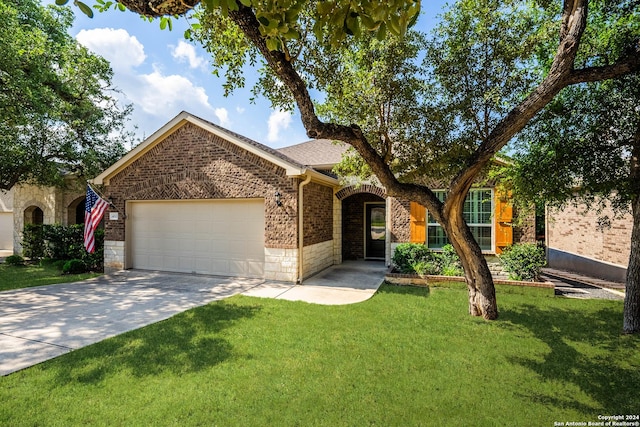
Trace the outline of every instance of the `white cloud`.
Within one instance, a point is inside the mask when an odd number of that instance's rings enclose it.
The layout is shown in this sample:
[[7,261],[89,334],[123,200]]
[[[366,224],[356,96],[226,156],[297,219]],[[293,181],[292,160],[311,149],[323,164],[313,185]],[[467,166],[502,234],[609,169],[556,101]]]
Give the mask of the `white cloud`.
[[172,51],[171,53],[174,59],[178,60],[180,62],[188,62],[190,68],[202,68],[206,67],[206,62],[204,58],[197,55],[194,46],[182,40],[180,40],[177,46],[172,46]]
[[155,69],[152,73],[139,75],[129,80],[128,85],[124,90],[130,100],[137,108],[141,109],[146,113],[161,117],[166,117],[167,111],[174,112],[182,110],[205,116],[211,113],[213,109],[209,102],[205,89],[195,85],[188,79],[180,75],[164,75]]
[[288,129],[290,125],[292,118],[291,113],[283,110],[276,111],[272,111],[268,120],[268,134],[267,138],[269,142],[277,142],[280,137],[280,131]]
[[135,36],[131,36],[125,29],[101,28],[88,30],[82,30],[77,34],[76,38],[78,42],[93,52],[103,57],[109,61],[113,69],[117,71],[125,71],[138,66],[142,64],[146,58],[143,45],[139,42]]
[[245,108],[238,106],[236,108],[236,112],[239,114],[243,114],[245,112]]
[[230,125],[230,121],[228,115],[228,111],[224,108],[215,108],[214,113],[218,119],[220,123],[220,125],[224,127],[228,127]]

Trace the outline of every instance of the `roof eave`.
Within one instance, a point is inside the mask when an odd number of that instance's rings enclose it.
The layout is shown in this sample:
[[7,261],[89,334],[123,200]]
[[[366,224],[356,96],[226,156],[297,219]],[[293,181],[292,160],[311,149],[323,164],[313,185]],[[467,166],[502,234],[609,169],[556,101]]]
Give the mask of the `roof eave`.
[[155,146],[171,134],[175,130],[188,122],[206,130],[219,137],[231,142],[252,153],[272,163],[285,169],[287,176],[299,176],[304,174],[307,169],[276,156],[224,132],[205,121],[188,113],[183,111],[123,157],[89,182],[98,185],[108,185],[111,178],[138,159]]

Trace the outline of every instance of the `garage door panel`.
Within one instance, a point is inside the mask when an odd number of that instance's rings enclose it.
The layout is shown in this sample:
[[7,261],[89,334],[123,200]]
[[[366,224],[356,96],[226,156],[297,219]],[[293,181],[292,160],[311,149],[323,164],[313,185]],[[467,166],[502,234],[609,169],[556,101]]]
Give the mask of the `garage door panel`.
[[132,255],[131,260],[134,268],[253,277],[262,277],[264,268],[264,202],[260,200],[236,200],[232,201],[174,201],[152,202],[132,202],[130,206],[130,246]]

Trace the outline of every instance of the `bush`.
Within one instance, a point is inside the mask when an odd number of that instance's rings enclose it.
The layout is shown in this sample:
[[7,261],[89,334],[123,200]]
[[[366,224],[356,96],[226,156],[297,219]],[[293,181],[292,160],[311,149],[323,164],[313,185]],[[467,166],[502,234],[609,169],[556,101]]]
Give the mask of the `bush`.
[[442,247],[442,252],[439,254],[440,258],[441,270],[440,274],[446,276],[462,276],[464,273],[460,259],[456,252],[454,248],[451,244],[447,244]]
[[25,225],[23,236],[23,247],[25,256],[35,260],[40,259],[63,260],[79,259],[83,261],[87,270],[102,271],[103,265],[104,229],[97,229],[94,234],[96,245],[96,251],[92,254],[87,253],[84,247],[83,224],[65,226],[54,224],[47,224],[43,225]]
[[46,256],[46,246],[44,236],[44,225],[26,224],[24,228],[22,242],[23,252],[24,256],[34,260],[38,260]]
[[507,247],[499,257],[501,263],[505,271],[509,272],[509,279],[513,280],[534,281],[538,281],[542,266],[546,266],[546,259],[544,247],[534,243],[524,243]]
[[424,244],[408,243],[403,243],[396,247],[392,261],[396,268],[403,273],[415,273],[423,275],[440,275],[457,276],[462,274],[463,272],[459,258],[451,245],[446,245],[442,248],[442,252],[435,252],[428,249]]
[[12,255],[5,258],[5,262],[7,265],[18,266],[23,266],[24,264],[24,258],[18,255]]
[[61,270],[65,274],[76,274],[83,273],[88,271],[87,266],[82,260],[78,259],[73,259],[66,262]]
[[403,273],[414,273],[416,265],[421,262],[429,261],[433,259],[432,253],[424,244],[408,243],[401,243],[396,248],[392,260],[395,267]]

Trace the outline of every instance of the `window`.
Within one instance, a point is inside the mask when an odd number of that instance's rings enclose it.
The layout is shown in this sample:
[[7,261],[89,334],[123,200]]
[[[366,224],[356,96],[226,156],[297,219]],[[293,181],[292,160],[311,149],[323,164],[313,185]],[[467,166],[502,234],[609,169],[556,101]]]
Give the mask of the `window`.
[[[474,237],[482,249],[488,251],[492,250],[492,190],[488,189],[471,189],[465,201],[463,214],[465,220],[469,226]],[[427,239],[427,246],[431,249],[439,249],[449,243],[443,228],[428,214]],[[445,195],[445,191],[438,190],[434,192],[440,200],[444,201]]]

